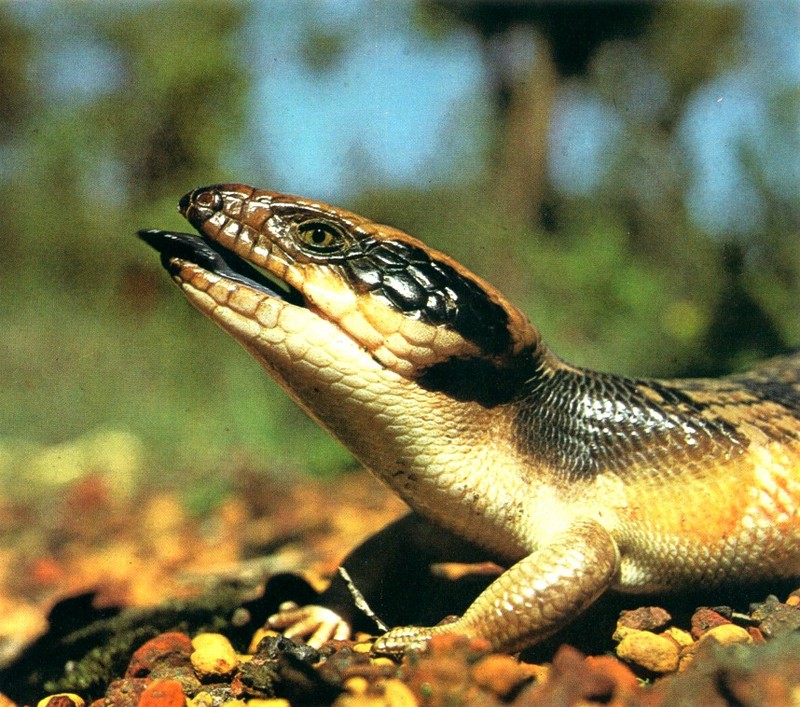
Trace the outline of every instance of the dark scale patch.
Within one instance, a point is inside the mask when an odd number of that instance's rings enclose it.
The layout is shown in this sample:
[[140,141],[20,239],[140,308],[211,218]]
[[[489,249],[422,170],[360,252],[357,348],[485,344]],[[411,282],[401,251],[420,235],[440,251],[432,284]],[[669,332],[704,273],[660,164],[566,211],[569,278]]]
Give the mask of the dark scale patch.
[[678,406],[682,405],[689,409],[699,413],[708,408],[707,404],[701,403],[693,398],[687,391],[678,388],[672,385],[658,381],[652,380],[647,382],[643,385],[657,393],[665,405],[674,406]]
[[725,408],[729,416],[738,417],[761,430],[775,441],[800,440],[800,353],[767,361],[749,372],[735,375],[715,381],[687,381],[683,382],[688,392],[697,391],[706,399],[711,395],[711,407],[715,409]]
[[790,440],[796,442],[800,440],[800,383],[777,380],[770,380],[743,376],[739,381],[742,388],[751,398],[741,403],[743,415],[772,439],[784,444]]
[[[550,374],[543,371],[525,383],[523,396],[517,403],[516,427],[520,450],[562,472],[567,480],[591,477],[605,470],[612,470],[624,476],[627,469],[668,473],[677,467],[743,451],[748,441],[725,421],[700,415],[702,408],[686,393],[668,385],[590,372],[560,370]],[[644,394],[643,388],[653,390],[663,402],[658,402]]]
[[520,397],[524,382],[530,376],[533,360],[521,354],[514,363],[499,367],[487,359],[465,359],[453,358],[434,365],[425,370],[417,380],[423,388],[441,392],[456,400],[476,402],[486,407],[491,407],[512,402]]
[[743,377],[738,381],[742,387],[755,398],[754,403],[774,402],[784,407],[795,418],[800,419],[800,384],[775,380],[762,379],[755,377]]
[[501,354],[508,350],[512,342],[508,329],[508,318],[504,309],[489,299],[480,287],[444,262],[433,260],[422,249],[397,241],[365,241],[360,242],[358,253],[348,253],[342,264],[343,270],[355,288],[363,292],[372,292],[383,296],[394,306],[408,315],[435,326],[449,326],[489,355]]

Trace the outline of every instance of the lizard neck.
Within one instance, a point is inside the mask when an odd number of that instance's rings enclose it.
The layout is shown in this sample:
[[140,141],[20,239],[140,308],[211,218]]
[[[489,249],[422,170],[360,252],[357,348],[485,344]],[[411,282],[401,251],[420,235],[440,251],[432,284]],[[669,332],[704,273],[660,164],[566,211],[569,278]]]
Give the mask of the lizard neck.
[[519,450],[536,464],[546,466],[565,483],[574,483],[581,479],[592,479],[605,472],[612,472],[624,477],[674,467],[679,458],[684,466],[701,465],[712,458],[737,454],[748,444],[743,434],[688,389],[684,381],[661,381],[638,379],[559,365],[544,365],[523,385],[520,398],[515,402],[514,435]]

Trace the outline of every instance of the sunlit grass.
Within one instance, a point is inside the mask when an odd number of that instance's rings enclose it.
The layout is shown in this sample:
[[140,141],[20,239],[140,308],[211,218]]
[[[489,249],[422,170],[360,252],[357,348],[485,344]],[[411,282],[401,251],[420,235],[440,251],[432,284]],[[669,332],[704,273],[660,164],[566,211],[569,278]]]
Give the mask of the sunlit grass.
[[0,315],[3,332],[0,376],[4,382],[0,405],[3,439],[55,445],[98,430],[122,430],[133,434],[144,443],[152,471],[177,477],[188,472],[202,476],[236,463],[267,469],[289,468],[327,474],[346,465],[349,457],[294,406],[235,342],[189,307],[177,291],[167,285],[153,307],[141,311],[102,283],[88,300],[56,295],[45,283],[28,287],[37,296],[18,299],[19,306]]

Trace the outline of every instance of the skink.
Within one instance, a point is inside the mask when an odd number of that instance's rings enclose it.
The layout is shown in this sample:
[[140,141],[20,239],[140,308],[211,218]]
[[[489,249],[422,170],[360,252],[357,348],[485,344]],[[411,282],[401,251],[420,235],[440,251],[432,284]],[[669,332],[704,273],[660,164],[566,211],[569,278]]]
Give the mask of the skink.
[[[555,632],[609,589],[639,593],[800,575],[800,353],[776,359],[748,373],[719,379],[643,380],[585,370],[569,365],[550,352],[527,317],[491,285],[449,257],[402,232],[321,202],[229,183],[196,189],[180,200],[179,209],[201,236],[150,229],[139,235],[161,253],[162,262],[191,303],[243,345],[291,397],[419,515],[503,560],[507,568],[453,624],[434,627],[396,627],[375,642],[376,652],[399,653],[445,631],[484,638],[497,650],[517,651]],[[320,621],[342,638],[348,630],[333,617],[305,608],[288,608],[272,620],[289,633],[312,632]]]

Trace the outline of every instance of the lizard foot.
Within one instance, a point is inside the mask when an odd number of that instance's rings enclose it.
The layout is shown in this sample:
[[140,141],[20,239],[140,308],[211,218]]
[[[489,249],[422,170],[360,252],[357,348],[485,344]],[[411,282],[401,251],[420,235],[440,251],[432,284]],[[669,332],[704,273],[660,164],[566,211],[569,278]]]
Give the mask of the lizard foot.
[[351,629],[348,623],[335,612],[330,609],[317,605],[307,605],[300,608],[295,602],[285,602],[279,606],[278,612],[267,619],[267,624],[270,628],[281,631],[287,638],[303,638],[310,647],[319,648],[328,640],[345,640],[351,637]]
[[435,632],[434,628],[410,626],[402,626],[393,629],[377,638],[373,645],[372,652],[374,654],[401,657],[406,651],[423,649]]

